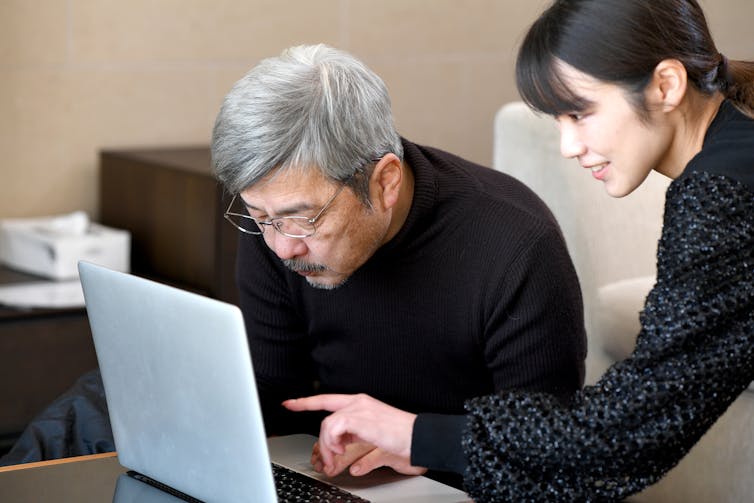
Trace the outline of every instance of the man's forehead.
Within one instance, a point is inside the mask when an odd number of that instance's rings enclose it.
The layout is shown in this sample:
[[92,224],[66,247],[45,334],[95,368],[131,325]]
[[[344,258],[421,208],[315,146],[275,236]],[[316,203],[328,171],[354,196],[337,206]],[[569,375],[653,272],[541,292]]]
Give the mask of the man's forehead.
[[266,210],[265,206],[275,206],[278,211],[292,211],[296,209],[306,209],[310,206],[314,207],[330,184],[326,178],[316,169],[287,168],[275,170],[253,185],[241,191],[240,196],[244,204],[251,209]]
[[301,186],[312,187],[327,183],[326,178],[318,168],[312,167],[287,166],[282,168],[276,168],[270,172],[253,185],[243,191],[253,191],[276,190],[287,187],[289,188]]

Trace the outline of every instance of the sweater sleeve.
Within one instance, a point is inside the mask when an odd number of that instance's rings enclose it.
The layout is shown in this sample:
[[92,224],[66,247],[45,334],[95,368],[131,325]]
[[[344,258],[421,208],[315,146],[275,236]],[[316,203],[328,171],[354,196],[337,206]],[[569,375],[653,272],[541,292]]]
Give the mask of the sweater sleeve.
[[515,257],[504,271],[489,275],[489,282],[481,289],[486,293],[482,302],[485,310],[483,347],[486,364],[492,376],[495,392],[515,389],[535,392],[542,391],[569,397],[582,387],[584,378],[584,362],[586,355],[586,341],[581,294],[578,278],[560,230],[555,226],[545,225],[532,232]]
[[596,385],[585,388],[565,404],[545,393],[508,392],[472,400],[467,403],[468,423],[462,444],[469,462],[464,474],[466,490],[475,501],[596,501],[620,499],[646,488],[674,466],[729,406],[754,377],[754,197],[746,186],[723,176],[700,172],[674,180],[668,190],[663,231],[658,250],[658,279],[640,316],[642,327],[635,350],[629,358],[612,366]]
[[411,459],[411,465],[425,467],[430,469],[458,473],[463,473],[467,465],[467,460],[461,448],[462,435],[466,424],[466,417],[462,415],[453,415],[431,414],[426,413],[417,415],[412,432]]

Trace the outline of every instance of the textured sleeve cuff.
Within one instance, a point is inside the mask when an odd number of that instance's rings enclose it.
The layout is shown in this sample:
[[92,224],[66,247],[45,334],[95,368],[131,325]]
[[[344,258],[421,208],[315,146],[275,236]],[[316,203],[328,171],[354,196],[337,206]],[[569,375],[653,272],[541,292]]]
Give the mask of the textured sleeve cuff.
[[458,415],[418,414],[413,429],[411,451],[411,464],[435,470],[463,473],[468,463],[462,447],[462,437],[467,421],[466,416]]

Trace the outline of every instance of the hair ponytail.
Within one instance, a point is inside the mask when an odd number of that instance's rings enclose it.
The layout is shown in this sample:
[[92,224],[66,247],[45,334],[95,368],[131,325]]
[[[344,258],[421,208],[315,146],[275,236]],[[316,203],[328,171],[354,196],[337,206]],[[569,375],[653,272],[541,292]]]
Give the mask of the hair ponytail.
[[719,67],[719,72],[720,90],[726,98],[730,100],[744,112],[750,116],[754,117],[754,62],[738,60],[729,60],[721,54],[721,63]]

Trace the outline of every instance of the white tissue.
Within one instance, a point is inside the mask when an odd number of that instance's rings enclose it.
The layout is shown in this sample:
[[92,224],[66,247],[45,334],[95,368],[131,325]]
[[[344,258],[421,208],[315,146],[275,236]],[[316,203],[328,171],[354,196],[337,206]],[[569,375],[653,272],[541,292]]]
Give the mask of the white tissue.
[[87,214],[83,211],[76,211],[69,214],[44,219],[40,219],[36,225],[37,229],[42,232],[47,232],[60,235],[70,235],[68,236],[83,235],[88,231],[90,222]]
[[68,214],[48,217],[8,219],[0,220],[0,263],[17,270],[58,280],[78,278],[78,261],[83,260],[128,273],[130,260],[130,232],[114,229],[91,222],[85,211],[76,211]]

